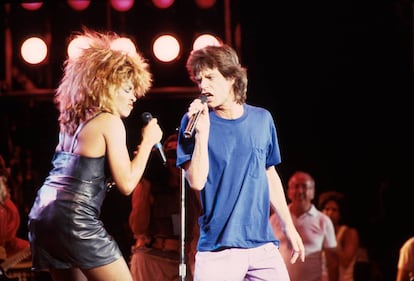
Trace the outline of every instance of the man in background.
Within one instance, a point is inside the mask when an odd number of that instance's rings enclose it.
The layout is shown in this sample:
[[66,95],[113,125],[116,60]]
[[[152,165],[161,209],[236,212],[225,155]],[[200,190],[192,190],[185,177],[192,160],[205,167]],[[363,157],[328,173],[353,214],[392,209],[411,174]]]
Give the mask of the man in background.
[[291,281],[338,281],[338,259],[336,250],[337,244],[334,227],[330,218],[317,209],[313,203],[315,196],[315,182],[312,176],[308,173],[301,171],[296,171],[290,178],[288,182],[287,196],[290,201],[288,206],[295,226],[302,238],[305,249],[305,261],[302,263],[289,263],[291,252],[291,247],[288,242],[279,221],[278,217],[274,212],[270,217],[270,219],[275,236],[280,240],[280,250],[287,266]]
[[[163,145],[163,149],[167,159],[166,167],[157,167],[155,161],[135,190],[132,196],[132,208],[129,218],[129,223],[136,242],[132,249],[130,265],[134,281],[146,281],[150,280],[165,281],[180,281],[179,269],[180,261],[180,228],[181,196],[181,170],[176,165],[177,134],[175,133],[167,137]],[[193,280],[192,275],[194,268],[194,261],[195,249],[198,237],[198,229],[197,220],[200,210],[198,198],[196,192],[188,188],[186,192],[186,226],[185,259],[187,263],[186,280]]]

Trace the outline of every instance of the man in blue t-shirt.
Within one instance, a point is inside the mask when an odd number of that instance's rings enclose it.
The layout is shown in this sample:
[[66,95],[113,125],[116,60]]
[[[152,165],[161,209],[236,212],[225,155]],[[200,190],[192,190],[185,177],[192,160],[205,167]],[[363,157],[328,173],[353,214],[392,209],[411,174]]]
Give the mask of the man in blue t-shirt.
[[292,244],[292,264],[299,258],[303,261],[305,256],[303,243],[292,222],[281,181],[274,166],[281,162],[276,129],[271,113],[265,109],[246,104],[247,82],[246,69],[240,65],[237,53],[228,45],[209,46],[193,51],[188,58],[186,66],[191,79],[197,84],[201,91],[201,98],[193,101],[181,121],[177,153],[177,166],[184,168],[186,179],[190,187],[200,192],[202,211],[199,221],[200,233],[196,254],[194,280],[278,280],[289,281],[285,263],[278,250],[279,242],[274,235],[269,222],[269,213],[271,206],[281,218],[288,238]]

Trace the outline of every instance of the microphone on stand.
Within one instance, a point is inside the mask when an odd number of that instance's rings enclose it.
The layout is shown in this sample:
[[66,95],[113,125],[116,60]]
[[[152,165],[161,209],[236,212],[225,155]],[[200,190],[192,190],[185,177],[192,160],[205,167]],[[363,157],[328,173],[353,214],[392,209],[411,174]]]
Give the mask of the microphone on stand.
[[[158,152],[158,154],[161,160],[163,165],[166,166],[167,160],[165,154],[163,150],[163,148],[160,142],[159,142],[155,144],[154,147]],[[151,113],[147,112],[143,112],[145,113],[142,113],[141,118],[145,125],[147,125],[152,118],[153,118]]]
[[[184,136],[185,138],[189,138],[192,137],[193,134],[198,121],[201,114],[201,110],[192,115],[189,119],[188,123],[184,131]],[[207,97],[205,95],[201,95],[200,98],[202,104],[203,102],[203,104],[207,101]]]

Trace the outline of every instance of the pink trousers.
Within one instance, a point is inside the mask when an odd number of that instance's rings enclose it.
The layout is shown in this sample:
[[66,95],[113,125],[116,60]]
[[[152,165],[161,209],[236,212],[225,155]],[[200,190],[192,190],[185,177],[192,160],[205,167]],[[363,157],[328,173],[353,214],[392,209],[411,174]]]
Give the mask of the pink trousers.
[[286,266],[282,257],[276,245],[272,243],[267,244],[254,248],[247,249],[233,248],[215,252],[197,252],[195,260],[195,266],[194,281],[279,281],[290,281]]

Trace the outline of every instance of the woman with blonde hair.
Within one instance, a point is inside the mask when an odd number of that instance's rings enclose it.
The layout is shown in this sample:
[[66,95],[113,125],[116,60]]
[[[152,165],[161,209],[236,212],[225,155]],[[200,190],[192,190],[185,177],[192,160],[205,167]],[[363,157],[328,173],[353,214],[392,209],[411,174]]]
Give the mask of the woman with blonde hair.
[[57,89],[55,99],[59,112],[59,139],[52,162],[53,166],[38,193],[30,212],[28,224],[34,270],[48,270],[55,281],[71,280],[128,281],[132,279],[128,266],[117,243],[105,229],[100,218],[101,207],[106,194],[111,185],[106,183],[109,175],[121,193],[130,195],[141,179],[152,149],[162,139],[162,132],[156,118],[152,118],[141,130],[142,139],[136,154],[131,158],[127,148],[125,127],[122,119],[130,115],[136,100],[144,96],[151,86],[152,78],[147,62],[137,51],[132,41],[111,32],[100,33],[85,28],[83,32],[75,35],[76,49],[64,64],[64,75]]

